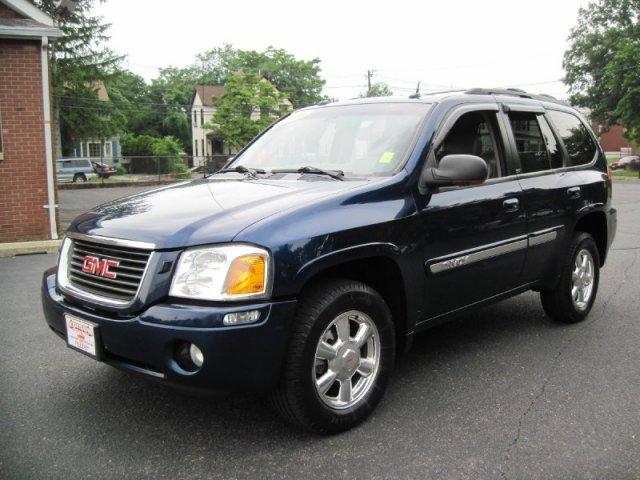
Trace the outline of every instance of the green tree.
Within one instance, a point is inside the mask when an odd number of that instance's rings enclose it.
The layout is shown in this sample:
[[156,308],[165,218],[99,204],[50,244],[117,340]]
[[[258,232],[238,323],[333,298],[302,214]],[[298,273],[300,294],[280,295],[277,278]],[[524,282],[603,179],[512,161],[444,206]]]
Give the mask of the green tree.
[[314,104],[324,99],[322,92],[325,82],[320,76],[320,59],[300,60],[285,50],[269,47],[261,52],[250,50],[246,51],[234,48],[231,44],[226,44],[221,48],[215,48],[201,54],[197,57],[202,79],[211,84],[223,84],[226,79],[240,70],[262,76],[267,79],[297,108]]
[[76,140],[83,138],[106,138],[120,131],[125,121],[123,115],[113,108],[113,104],[108,102],[100,102],[97,95],[97,82],[106,81],[123,58],[104,46],[105,41],[109,38],[106,33],[110,25],[103,23],[102,18],[89,14],[94,0],[78,0],[72,12],[63,9],[52,0],[35,0],[36,5],[56,20],[63,34],[61,38],[52,44],[50,51],[52,68],[52,77],[55,115],[59,120],[63,147],[63,151],[69,151]]
[[284,109],[281,105],[283,95],[267,80],[253,73],[240,72],[228,78],[225,84],[225,94],[216,101],[217,110],[210,123],[206,127],[218,132],[229,146],[236,148],[241,148],[283,113]]
[[379,97],[392,96],[393,93],[387,83],[383,82],[379,82],[372,84],[370,89],[367,92],[359,94],[360,98],[371,97]]
[[565,82],[570,88],[572,104],[590,108],[592,119],[608,127],[619,122],[627,128],[627,136],[633,140],[640,140],[640,0],[599,0],[580,9],[577,25],[571,30],[569,41],[570,45],[564,56]]

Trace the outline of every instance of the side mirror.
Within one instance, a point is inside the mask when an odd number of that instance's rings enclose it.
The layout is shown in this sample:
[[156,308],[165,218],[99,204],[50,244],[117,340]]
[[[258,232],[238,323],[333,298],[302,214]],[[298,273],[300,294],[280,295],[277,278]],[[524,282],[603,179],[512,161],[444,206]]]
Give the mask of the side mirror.
[[485,181],[488,175],[488,167],[485,160],[477,156],[462,154],[451,154],[442,158],[437,168],[429,168],[424,171],[421,177],[421,187],[426,187],[425,189],[458,185],[466,185],[479,184]]

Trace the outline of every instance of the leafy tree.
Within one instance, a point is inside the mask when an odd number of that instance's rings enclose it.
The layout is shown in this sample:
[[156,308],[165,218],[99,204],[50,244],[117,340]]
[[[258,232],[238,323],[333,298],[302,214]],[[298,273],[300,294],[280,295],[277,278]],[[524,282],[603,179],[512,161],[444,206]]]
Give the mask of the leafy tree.
[[383,82],[378,82],[373,84],[372,84],[370,89],[367,92],[359,94],[360,98],[371,97],[379,97],[392,96],[393,94],[389,87],[387,83]]
[[564,56],[564,66],[566,73],[564,80],[570,87],[572,103],[590,108],[592,119],[606,126],[620,123],[627,128],[627,136],[633,140],[640,140],[640,0],[598,0],[579,10],[578,24],[572,29],[569,39],[570,45]]
[[125,120],[123,116],[113,109],[112,103],[99,102],[96,90],[98,81],[104,81],[109,77],[122,58],[103,45],[109,37],[105,34],[110,25],[102,22],[102,18],[89,14],[94,0],[78,0],[72,12],[63,9],[52,0],[35,0],[35,5],[57,20],[63,36],[52,44],[50,51],[52,67],[52,76],[55,116],[59,118],[63,149],[69,151],[76,140],[83,138],[107,138],[121,129]]
[[322,92],[325,82],[320,76],[320,59],[316,58],[309,60],[299,60],[285,50],[269,47],[261,52],[250,50],[246,51],[234,48],[231,44],[226,44],[221,48],[215,48],[197,56],[202,73],[201,78],[212,84],[221,84],[230,76],[241,70],[245,72],[262,76],[268,80],[297,108],[314,104],[324,99]]
[[240,72],[228,78],[225,84],[225,94],[216,101],[217,110],[211,121],[205,126],[219,133],[227,144],[234,148],[241,148],[283,113],[284,109],[281,105],[283,95],[267,80],[253,73]]

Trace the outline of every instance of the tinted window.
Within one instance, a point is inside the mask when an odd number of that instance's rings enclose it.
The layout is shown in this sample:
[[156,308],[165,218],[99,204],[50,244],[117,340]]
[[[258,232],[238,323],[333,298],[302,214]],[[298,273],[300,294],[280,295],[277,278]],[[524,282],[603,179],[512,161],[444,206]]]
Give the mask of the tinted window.
[[548,170],[551,166],[547,149],[537,117],[536,113],[520,112],[510,112],[509,118],[519,156],[521,167],[521,173],[527,173]]
[[554,111],[549,111],[549,115],[561,138],[569,155],[568,166],[580,165],[590,163],[594,158],[596,151],[596,146],[588,130],[576,116],[564,112]]
[[563,165],[562,153],[560,149],[556,138],[545,118],[540,115],[538,119],[541,130],[546,143],[548,153],[550,158],[551,168],[561,168]]
[[463,115],[458,119],[438,149],[436,153],[437,160],[440,161],[445,155],[456,154],[466,154],[478,156],[485,160],[489,169],[489,178],[495,178],[500,176],[500,162],[494,134],[495,129],[492,124],[495,120],[495,114],[491,113],[477,112],[472,112]]

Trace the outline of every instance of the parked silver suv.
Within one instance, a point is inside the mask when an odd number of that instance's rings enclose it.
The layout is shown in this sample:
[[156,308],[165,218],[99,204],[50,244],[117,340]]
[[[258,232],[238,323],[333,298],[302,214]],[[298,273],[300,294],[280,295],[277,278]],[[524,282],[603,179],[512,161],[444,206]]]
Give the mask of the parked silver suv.
[[62,158],[57,160],[56,165],[56,176],[58,182],[69,182],[71,181],[75,183],[80,182],[84,183],[89,179],[97,177],[91,160],[87,158]]

